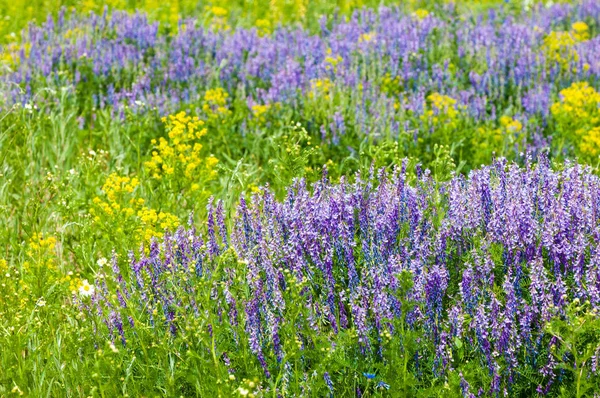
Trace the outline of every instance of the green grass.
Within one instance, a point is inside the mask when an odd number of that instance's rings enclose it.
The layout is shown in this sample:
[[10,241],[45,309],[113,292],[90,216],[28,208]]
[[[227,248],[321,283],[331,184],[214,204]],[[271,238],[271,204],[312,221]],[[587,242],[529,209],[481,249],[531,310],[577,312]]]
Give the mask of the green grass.
[[[30,23],[39,24],[45,22],[49,14],[55,16],[65,7],[67,17],[73,12],[84,14],[91,12],[102,13],[105,7],[109,10],[125,10],[131,12],[141,10],[148,13],[152,19],[160,21],[162,29],[166,32],[176,30],[179,21],[189,17],[195,17],[209,25],[214,24],[222,28],[249,27],[256,26],[260,30],[268,32],[278,25],[301,24],[314,30],[319,28],[319,21],[322,16],[330,17],[336,13],[340,15],[348,15],[356,9],[364,7],[377,7],[381,5],[394,6],[399,5],[414,10],[420,8],[431,9],[445,1],[411,0],[407,2],[400,2],[392,0],[355,0],[347,1],[337,0],[333,1],[323,0],[291,0],[259,1],[239,0],[223,2],[198,0],[44,0],[0,0],[0,43],[20,41],[20,31]],[[464,8],[481,10],[504,2],[500,0],[462,0],[457,3]],[[517,10],[523,7],[521,1],[513,0],[508,4]]]
[[[308,102],[301,111],[283,110],[269,127],[257,126],[254,134],[240,136],[233,123],[207,124],[207,134],[197,141],[203,144],[202,160],[214,154],[220,162],[204,175],[196,176],[206,182],[198,193],[190,194],[188,182],[180,177],[153,179],[144,163],[152,159],[152,140],[167,136],[165,126],[156,115],[127,116],[125,120],[113,119],[108,113],[98,112],[94,128],[79,129],[79,103],[59,93],[60,103],[56,108],[33,110],[15,108],[0,115],[0,251],[0,355],[0,397],[22,395],[40,397],[64,396],[79,397],[214,395],[230,396],[238,386],[250,387],[261,377],[251,352],[237,352],[238,357],[248,356],[247,381],[227,379],[225,367],[220,363],[209,369],[211,343],[203,341],[190,351],[184,338],[164,342],[150,330],[141,331],[135,350],[119,349],[96,340],[91,324],[72,302],[72,292],[85,280],[96,276],[98,259],[109,258],[114,249],[124,262],[128,250],[136,250],[143,239],[138,229],[148,227],[137,214],[127,219],[103,215],[97,221],[92,213],[94,198],[107,199],[101,188],[112,173],[137,179],[141,182],[127,198],[143,199],[146,208],[175,215],[182,224],[192,213],[197,226],[206,222],[206,201],[211,195],[224,201],[226,210],[234,209],[240,196],[248,195],[266,183],[280,198],[295,178],[304,177],[310,182],[319,179],[326,164],[331,181],[357,172],[368,173],[371,167],[392,169],[408,155],[411,166],[424,161],[438,181],[448,179],[451,174],[492,158],[488,152],[466,166],[452,145],[434,146],[432,141],[429,150],[419,153],[390,136],[376,142],[357,133],[348,135],[341,146],[317,142],[317,131],[308,127],[318,117],[324,102]],[[319,17],[339,7],[345,15],[356,7],[379,5],[380,1],[332,2],[320,0],[304,4],[300,2],[229,2],[226,14],[206,3],[191,0],[147,2],[116,0],[105,2],[113,9],[145,9],[168,30],[173,29],[179,16],[202,16],[210,24],[221,18],[228,27],[258,25],[270,30],[278,21],[285,24],[301,23],[316,29]],[[56,14],[62,5],[80,12],[100,11],[105,3],[84,1],[0,0],[0,42],[18,41],[19,31],[29,22],[42,22],[48,13]],[[460,380],[455,376],[446,386],[441,383],[423,387],[422,396],[456,396]],[[350,348],[335,359],[349,364],[346,386],[352,385],[350,379],[363,371]],[[404,377],[406,387],[412,382],[400,357],[393,357],[386,377]],[[327,390],[321,378],[307,381],[316,396],[324,396]],[[352,335],[339,336],[341,346],[352,347]],[[483,380],[487,377],[476,363],[469,370]],[[327,362],[316,353],[313,360],[325,369]],[[196,319],[188,321],[190,330],[201,327]],[[287,333],[292,334],[294,325],[288,325]],[[353,394],[349,388],[339,394]],[[416,8],[424,5],[415,3],[408,6]]]

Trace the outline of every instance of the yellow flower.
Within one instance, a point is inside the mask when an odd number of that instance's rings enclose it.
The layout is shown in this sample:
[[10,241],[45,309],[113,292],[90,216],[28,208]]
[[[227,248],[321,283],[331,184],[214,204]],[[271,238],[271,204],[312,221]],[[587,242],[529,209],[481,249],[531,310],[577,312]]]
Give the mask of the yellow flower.
[[259,118],[263,115],[270,109],[270,105],[268,104],[263,105],[259,104],[257,104],[252,106],[252,112],[255,117]]
[[458,117],[459,113],[456,100],[448,96],[442,95],[438,93],[433,93],[426,98],[431,103],[430,110],[426,112],[425,116],[435,124],[442,123],[453,123]]
[[266,115],[269,111],[271,108],[271,104],[256,104],[251,107],[251,110],[255,121],[260,125],[263,125],[266,121]]
[[425,19],[428,15],[429,17],[429,11],[428,11],[424,9],[416,9],[413,14],[416,18],[420,20]]
[[370,33],[365,33],[361,34],[359,38],[359,42],[362,43],[371,42],[376,36],[377,35],[373,32],[368,32]]
[[593,157],[597,157],[600,153],[600,127],[595,127],[581,136],[581,142],[579,148],[582,153],[589,156]]
[[[160,179],[164,177],[175,178],[184,177],[190,185],[200,172],[206,172],[202,174],[208,177],[212,176],[212,169],[216,163],[216,159],[206,162],[201,155],[202,145],[196,141],[207,133],[204,122],[195,117],[190,117],[185,112],[181,112],[176,115],[172,115],[164,119],[168,132],[168,140],[162,137],[159,138],[158,143],[153,150],[151,159],[143,164],[154,179]],[[213,104],[222,105],[226,97],[226,93],[222,92],[209,90],[205,98]]]
[[572,61],[578,61],[580,58],[579,54],[574,47],[577,43],[585,41],[589,39],[589,26],[584,22],[580,21],[572,24],[571,31],[567,32],[552,32],[544,38],[544,44],[543,48],[548,58],[560,64],[563,70],[567,70]]
[[391,74],[388,72],[382,77],[381,84],[381,90],[385,93],[391,96],[397,95],[402,89],[400,80],[400,76],[396,76],[392,78]]
[[210,89],[205,93],[204,100],[213,104],[220,105],[225,105],[227,100],[228,94],[223,88],[218,88],[214,89]]
[[589,31],[589,27],[585,22],[579,21],[572,24],[572,33],[576,41],[580,41],[579,42],[588,40],[590,38]]
[[255,23],[259,36],[264,36],[269,34],[272,32],[272,28],[271,21],[267,19],[258,19]]
[[227,16],[228,12],[227,9],[226,9],[222,7],[214,6],[210,9],[212,13],[212,14],[217,17],[223,17]]
[[600,153],[600,93],[597,91],[586,82],[577,82],[560,92],[560,100],[551,105],[551,112],[562,136],[572,143],[582,156],[587,157],[597,157]]
[[110,201],[112,202],[116,201],[118,196],[123,193],[132,193],[139,184],[139,180],[136,178],[132,178],[125,176],[120,176],[116,173],[111,173],[104,184],[102,190]]
[[42,234],[34,233],[31,238],[29,242],[29,247],[35,250],[40,250],[44,251],[53,249],[55,246],[57,241],[55,237],[51,236],[46,238],[44,238]]
[[564,126],[569,125],[578,125],[589,124],[594,125],[598,124],[600,113],[598,108],[600,104],[600,93],[598,92],[586,82],[577,82],[560,92],[561,101],[554,103],[551,107],[551,112],[558,122]]
[[148,241],[154,238],[159,238],[163,235],[165,230],[174,230],[180,223],[178,217],[170,213],[164,212],[157,212],[156,210],[146,207],[144,207],[138,211],[138,216],[141,221],[141,226],[138,231],[144,241]]
[[500,119],[500,123],[502,127],[503,127],[509,132],[519,132],[521,131],[523,126],[521,122],[517,120],[507,116],[502,116]]
[[329,69],[334,71],[334,73],[337,69],[337,65],[343,61],[343,59],[340,55],[334,56],[332,54],[331,48],[327,50],[327,55],[325,58],[326,69]]
[[228,93],[224,89],[219,87],[220,88],[210,89],[205,92],[203,109],[210,118],[215,118],[228,115],[232,112],[227,108],[227,103]]
[[332,81],[326,77],[322,79],[315,79],[311,80],[311,92],[309,92],[309,98],[315,98],[322,97],[327,99],[331,99],[331,95],[333,91],[334,85]]

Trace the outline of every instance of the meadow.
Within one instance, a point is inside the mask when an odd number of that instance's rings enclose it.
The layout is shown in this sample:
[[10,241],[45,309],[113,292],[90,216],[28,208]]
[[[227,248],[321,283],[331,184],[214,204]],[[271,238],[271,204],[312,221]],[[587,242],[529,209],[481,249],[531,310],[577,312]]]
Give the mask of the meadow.
[[0,1],[0,396],[66,397],[237,397],[594,397],[600,388],[600,1],[565,2],[505,1],[291,1],[206,3],[184,0]]

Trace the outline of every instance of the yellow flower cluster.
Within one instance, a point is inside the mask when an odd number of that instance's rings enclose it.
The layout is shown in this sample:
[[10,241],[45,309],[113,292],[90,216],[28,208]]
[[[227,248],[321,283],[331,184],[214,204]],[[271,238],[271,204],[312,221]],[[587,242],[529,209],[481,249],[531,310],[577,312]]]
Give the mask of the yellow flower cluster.
[[343,60],[343,58],[339,55],[334,56],[331,49],[327,49],[327,55],[325,58],[326,69],[328,70],[332,70],[334,73],[337,69],[337,67]]
[[34,233],[28,243],[28,249],[27,253],[31,258],[34,263],[33,265],[30,261],[24,262],[24,268],[28,270],[33,266],[43,268],[52,271],[56,271],[57,268],[55,260],[56,254],[55,250],[57,242],[55,237],[51,236],[44,238],[42,234]]
[[574,47],[577,43],[585,41],[589,39],[589,26],[584,22],[579,21],[572,24],[571,30],[567,32],[552,32],[544,38],[543,48],[549,60],[553,61],[561,65],[562,69],[566,70],[572,61],[579,61],[580,57],[578,52]]
[[424,117],[425,121],[429,121],[435,125],[444,124],[451,127],[455,126],[458,120],[460,113],[459,108],[455,99],[438,93],[432,93],[427,98],[428,102],[430,103],[429,110],[425,112]]
[[[120,176],[116,173],[111,173],[103,185],[102,190],[108,201],[104,201],[98,197],[93,198],[93,202],[97,209],[101,210],[101,212],[109,216],[115,216],[119,214],[123,214],[127,217],[131,216],[135,213],[134,206],[143,204],[143,199],[140,199],[141,203],[132,199],[130,200],[128,205],[123,205],[139,184],[138,178],[132,178],[125,176]],[[100,217],[94,213],[97,211],[93,208],[89,212],[95,216],[95,220],[99,221]]]
[[232,112],[227,108],[227,103],[228,93],[224,89],[219,87],[220,88],[210,89],[205,92],[203,109],[206,114],[211,118],[218,118],[222,116],[226,116]]
[[[305,20],[309,4],[309,0],[270,0],[268,1],[255,3],[256,5],[260,4],[261,11],[257,10],[262,14],[266,14],[268,17],[274,24],[292,22],[301,22]],[[248,1],[246,8],[252,7]]]
[[251,106],[251,110],[254,118],[258,123],[259,125],[263,125],[266,121],[266,115],[271,108],[271,104],[266,104],[264,105],[258,104]]
[[101,12],[106,5],[110,9],[122,9],[126,8],[127,4],[125,0],[105,0],[104,2],[100,2],[96,0],[85,0],[80,6],[78,11],[85,15],[91,12]]
[[600,127],[594,127],[581,137],[581,141],[579,145],[579,150],[584,154],[593,157],[597,157],[600,153]]
[[573,23],[571,28],[572,28],[571,32],[577,42],[581,42],[584,41],[589,40],[590,36],[589,30],[589,26],[584,22],[580,21]]
[[334,86],[333,82],[327,78],[321,79],[315,79],[311,80],[311,90],[308,95],[311,99],[322,97],[328,100],[331,99]]
[[392,77],[389,72],[382,77],[380,85],[381,91],[385,93],[390,96],[395,96],[401,92],[402,88],[401,81],[399,76]]
[[161,237],[165,229],[174,230],[179,224],[179,220],[175,215],[165,212],[159,212],[146,206],[143,198],[137,198],[133,195],[135,188],[139,183],[137,179],[112,173],[108,177],[103,186],[103,190],[105,198],[95,197],[90,213],[96,223],[104,222],[107,227],[122,233],[135,233],[136,241],[148,241],[153,237]]
[[218,6],[214,6],[208,7],[208,5],[205,9],[208,15],[212,16],[210,23],[211,27],[215,30],[228,30],[230,27],[227,22],[228,10],[225,8]]
[[[195,117],[190,117],[184,112],[161,119],[166,125],[169,140],[162,137],[158,141],[152,140],[154,147],[151,160],[143,163],[153,178],[160,179],[166,176],[172,178],[181,178],[191,184],[190,189],[194,192],[202,187],[197,183],[199,172],[206,178],[211,179],[216,174],[214,167],[218,161],[215,157],[211,156],[205,158],[201,156],[202,144],[196,141],[207,133],[204,122]],[[223,97],[216,96],[215,101]]]
[[68,29],[64,34],[64,38],[67,39],[76,39],[79,37],[83,36],[86,32],[82,29],[77,27],[72,28],[74,29]]
[[78,276],[74,276],[72,272],[71,272],[64,276],[61,280],[62,283],[68,284],[68,289],[71,294],[74,295],[76,294],[78,289],[82,286],[83,282],[81,278]]
[[224,89],[219,87],[215,89],[210,89],[205,93],[204,100],[212,104],[220,106],[224,106],[226,103],[228,95]]
[[31,47],[31,43],[25,43],[22,45],[15,43],[10,43],[2,47],[0,54],[0,62],[4,63],[11,67],[15,67],[19,64],[20,58],[20,53],[22,49],[26,57],[29,57]]
[[214,6],[210,7],[210,12],[216,17],[226,17],[228,13],[227,9],[217,6]]
[[[154,146],[150,159],[143,163],[148,176],[156,183],[152,189],[166,189],[167,195],[185,193],[190,200],[194,200],[205,193],[201,188],[216,175],[215,167],[218,161],[214,156],[204,157],[201,153],[203,146],[198,140],[208,133],[203,121],[197,118],[188,116],[184,111],[161,119],[166,124],[167,136],[151,141]],[[103,194],[93,199],[93,204],[90,210],[93,220],[120,236],[133,236],[136,241],[147,241],[154,237],[160,238],[166,230],[173,230],[180,224],[177,216],[167,212],[156,210],[148,206],[143,198],[135,193],[141,181],[136,178],[112,173],[108,177],[102,187]],[[222,104],[224,96],[218,91],[213,91],[207,94],[208,99],[214,103]]]
[[[71,271],[61,274],[58,264],[58,253],[56,252],[57,238],[53,236],[44,237],[41,233],[34,233],[29,240],[27,246],[27,260],[22,262],[22,273],[17,266],[9,264],[6,260],[0,258],[0,274],[5,278],[0,285],[0,317],[2,317],[2,303],[8,306],[11,301],[10,306],[16,309],[26,308],[31,302],[35,302],[37,297],[45,292],[48,287],[52,286],[61,289],[71,289],[78,279]],[[41,307],[47,304],[41,296],[36,302],[36,306]]]
[[503,155],[503,150],[512,145],[518,140],[517,133],[521,133],[523,129],[523,126],[521,122],[508,116],[503,116],[499,118],[500,128],[482,127],[478,128],[472,139],[472,144],[473,148],[476,148],[476,152],[480,152],[483,157],[482,161],[493,151],[499,155]]
[[556,119],[562,124],[568,124],[572,126],[583,123],[588,124],[598,124],[600,120],[600,113],[598,108],[600,104],[600,93],[598,92],[586,82],[577,82],[560,92],[561,101],[554,103],[551,107],[551,112]]
[[504,131],[511,133],[516,133],[521,131],[523,127],[521,122],[508,116],[502,116],[499,120],[502,127]]
[[91,208],[90,212],[94,217],[94,221],[100,221],[100,214],[98,213],[113,217],[122,214],[127,217],[135,214],[134,208],[136,205],[135,201],[131,201],[123,207],[123,203],[127,203],[127,200],[139,183],[138,179],[125,176],[120,176],[116,173],[111,173],[107,178],[103,185],[102,190],[107,200],[103,200],[99,197],[95,197],[92,201],[95,207]]
[[442,95],[438,93],[432,93],[427,98],[430,102],[433,108],[438,111],[449,115],[453,116],[457,114],[456,105],[457,101],[449,96]]
[[596,157],[600,152],[600,93],[597,91],[586,82],[577,82],[560,92],[561,100],[551,105],[551,112],[563,135],[569,140],[577,146],[581,155]]
[[259,36],[264,36],[268,35],[273,32],[272,31],[273,29],[271,21],[268,19],[258,19],[255,23]]
[[360,43],[366,43],[370,42],[374,40],[376,36],[376,33],[374,32],[367,32],[369,33],[364,33],[360,35],[359,40]]
[[57,241],[55,237],[51,236],[44,238],[42,234],[34,233],[31,238],[29,242],[29,247],[34,250],[45,251],[43,252],[51,251],[56,245]]
[[148,241],[153,237],[159,237],[163,235],[164,230],[174,230],[180,224],[177,216],[167,212],[157,212],[156,210],[144,207],[139,210],[137,214],[141,221],[142,227],[137,231],[143,234],[144,240]]
[[413,16],[420,20],[422,20],[426,18],[430,14],[428,10],[424,9],[418,9],[413,12]]
[[[62,276],[59,272],[59,266],[57,247],[58,241],[55,236],[45,236],[40,233],[34,233],[29,240],[27,244],[27,260],[22,263],[23,271],[20,276],[17,288],[23,296],[39,295],[43,285],[50,286],[57,282],[63,282]],[[9,266],[10,274],[18,274],[17,269]],[[25,304],[22,298],[21,304]]]
[[139,180],[136,178],[132,178],[125,176],[120,176],[116,173],[112,173],[107,179],[104,184],[102,188],[108,199],[113,202],[117,200],[117,197],[123,193],[129,194],[133,192],[135,188],[139,185]]

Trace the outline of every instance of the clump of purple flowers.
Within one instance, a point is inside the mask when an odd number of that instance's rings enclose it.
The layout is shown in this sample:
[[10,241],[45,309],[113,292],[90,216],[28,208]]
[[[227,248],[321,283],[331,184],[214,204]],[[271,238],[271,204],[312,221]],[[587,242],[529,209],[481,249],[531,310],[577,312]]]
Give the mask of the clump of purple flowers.
[[[383,361],[387,347],[380,336],[390,333],[392,339],[401,339],[398,318],[406,319],[406,329],[420,332],[412,367],[418,374],[443,377],[461,370],[466,360],[457,353],[468,346],[470,359],[486,368],[490,383],[483,388],[492,396],[509,390],[527,368],[538,373],[545,392],[561,377],[558,365],[549,353],[558,342],[544,330],[550,319],[564,316],[567,306],[576,298],[597,310],[600,305],[600,179],[583,166],[566,163],[555,171],[544,157],[537,163],[520,167],[504,160],[444,183],[436,183],[427,171],[411,176],[403,166],[389,174],[383,171],[333,184],[325,177],[309,188],[303,180],[295,181],[284,200],[277,200],[268,189],[240,202],[229,234],[226,230],[222,207],[210,205],[207,238],[201,237],[193,227],[181,229],[133,257],[128,271],[115,267],[109,285],[99,279],[90,310],[105,320],[109,338],[128,346],[144,324],[175,338],[195,319],[201,319],[202,334],[222,333],[217,340],[229,339],[218,348],[227,354],[228,369],[236,369],[236,351],[250,350],[268,378],[294,355],[309,356],[319,335],[335,348],[337,336],[352,334],[357,356]],[[465,396],[472,396],[468,381],[460,372],[460,386]],[[413,281],[409,290],[403,292],[401,278],[408,273]],[[335,380],[334,373],[323,373],[330,392]],[[133,312],[137,322],[120,320]],[[311,361],[306,360],[301,364],[311,373]],[[393,391],[395,381],[385,378]],[[295,340],[298,353],[288,343]]]
[[540,118],[545,128],[551,105],[559,90],[576,81],[597,82],[600,70],[597,54],[600,41],[594,39],[576,45],[577,54],[563,69],[544,50],[544,38],[553,31],[565,31],[575,21],[598,21],[600,10],[596,1],[587,0],[576,4],[557,4],[551,7],[536,7],[529,13],[513,15],[505,9],[493,8],[483,17],[461,18],[451,6],[420,19],[400,9],[383,7],[378,10],[358,10],[349,18],[336,18],[315,34],[301,28],[279,28],[271,35],[261,37],[255,29],[237,29],[233,32],[211,31],[195,20],[185,20],[185,27],[172,36],[161,35],[158,23],[150,21],[144,13],[129,14],[122,12],[66,16],[64,11],[54,20],[51,16],[40,26],[31,26],[22,32],[21,43],[27,43],[29,50],[21,49],[13,54],[16,61],[0,77],[0,83],[6,87],[1,108],[35,103],[41,106],[58,100],[58,95],[44,95],[45,90],[69,89],[91,113],[99,109],[109,109],[114,115],[123,117],[126,111],[138,114],[157,111],[163,116],[189,106],[201,113],[201,102],[206,90],[213,86],[215,75],[232,98],[240,92],[245,93],[241,101],[250,104],[281,104],[299,109],[317,81],[329,81],[336,91],[353,93],[352,109],[319,107],[327,111],[327,120],[319,124],[335,143],[352,125],[361,133],[367,132],[375,137],[383,137],[421,128],[409,115],[422,115],[426,96],[435,91],[454,98],[477,123],[492,122],[510,108],[516,109],[517,116],[525,125]]

